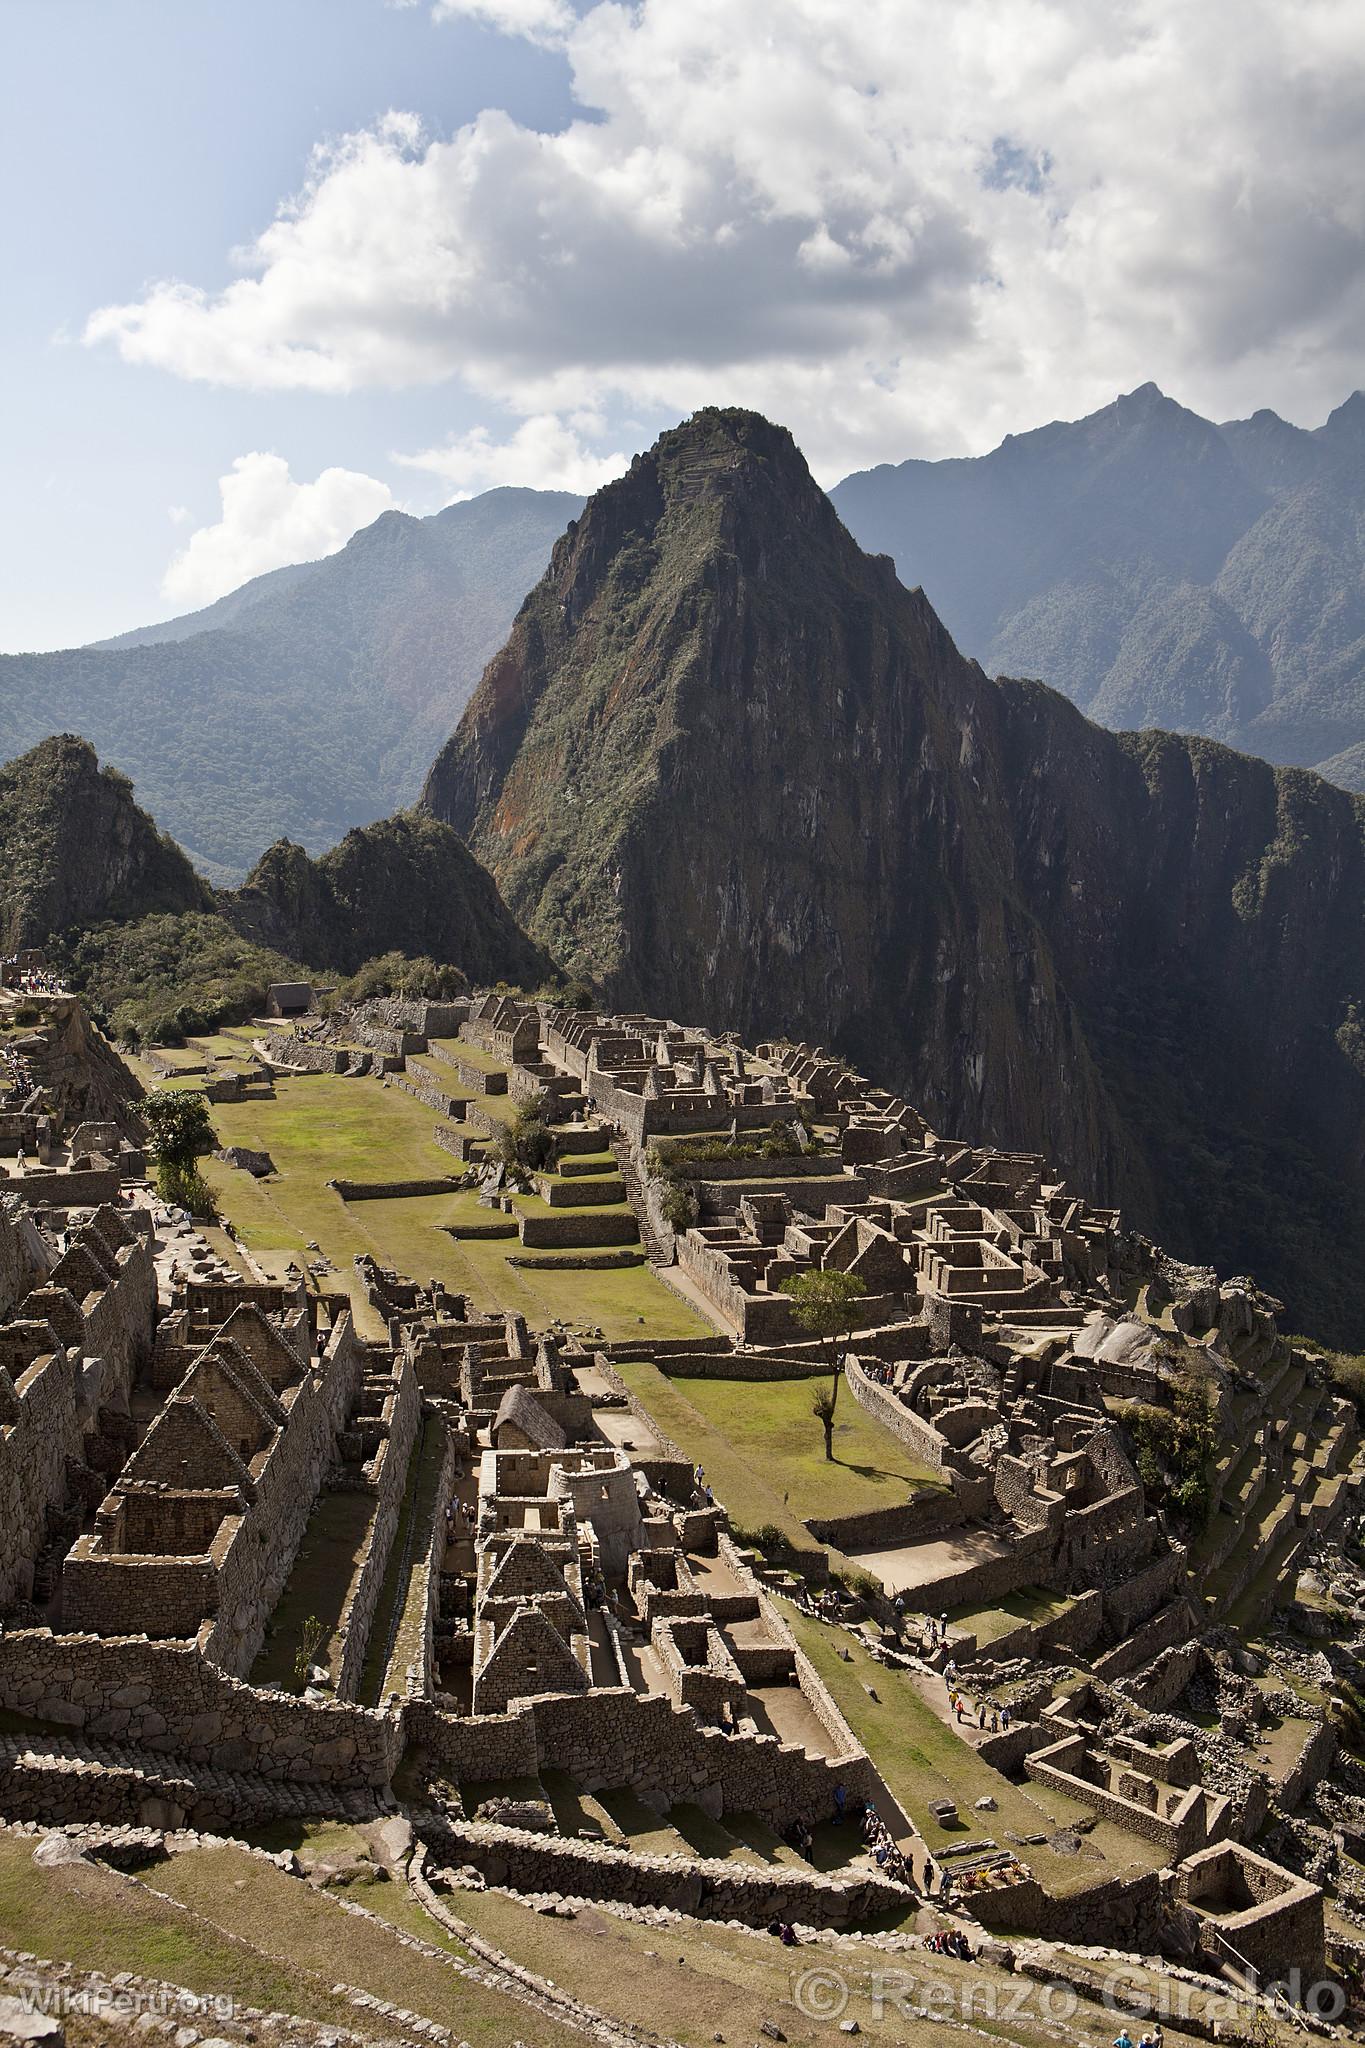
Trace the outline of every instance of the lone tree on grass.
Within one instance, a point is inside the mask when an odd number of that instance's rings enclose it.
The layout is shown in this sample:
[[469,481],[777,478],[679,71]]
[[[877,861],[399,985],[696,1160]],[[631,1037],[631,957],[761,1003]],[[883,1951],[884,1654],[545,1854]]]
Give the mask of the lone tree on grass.
[[827,1344],[832,1378],[831,1387],[817,1394],[811,1408],[824,1427],[826,1458],[832,1461],[833,1425],[842,1370],[841,1339],[845,1345],[857,1323],[857,1302],[867,1291],[861,1278],[834,1269],[805,1271],[781,1282],[781,1291],[791,1299],[796,1320],[801,1327]]
[[148,1150],[158,1169],[158,1185],[163,1197],[197,1210],[208,1195],[196,1166],[199,1155],[213,1148],[214,1134],[206,1098],[199,1091],[162,1089],[147,1094],[140,1109],[149,1134]]

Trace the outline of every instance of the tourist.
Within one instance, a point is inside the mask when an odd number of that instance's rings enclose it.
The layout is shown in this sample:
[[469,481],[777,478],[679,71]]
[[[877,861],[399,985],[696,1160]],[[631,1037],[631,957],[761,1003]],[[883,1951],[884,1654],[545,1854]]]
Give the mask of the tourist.
[[847,1795],[846,1787],[841,1782],[835,1786],[833,1797],[834,1813],[834,1825],[842,1826],[846,1817]]
[[1136,2048],[1129,2033],[1125,2025],[1112,2043],[1112,2048]]

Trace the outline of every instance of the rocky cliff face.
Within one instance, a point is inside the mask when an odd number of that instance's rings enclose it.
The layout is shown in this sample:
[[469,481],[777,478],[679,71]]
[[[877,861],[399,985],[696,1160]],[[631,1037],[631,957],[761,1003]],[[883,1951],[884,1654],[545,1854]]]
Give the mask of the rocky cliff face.
[[601,978],[616,1003],[833,1042],[962,1135],[1042,1148],[1176,1247],[1255,1271],[1320,1330],[1363,1338],[1365,1283],[1351,1271],[1344,1232],[1359,1225],[1365,1117],[1365,806],[1302,771],[1277,771],[1204,741],[1106,733],[1045,687],[991,680],[959,654],[922,593],[903,590],[889,560],[863,555],[812,481],[789,435],[750,414],[708,411],[664,438],[570,528],[429,776],[423,804],[467,837],[521,922],[569,969]]
[[0,949],[39,944],[50,935],[110,919],[129,920],[156,911],[204,909],[211,894],[179,849],[136,804],[128,778],[99,766],[94,750],[81,738],[61,734],[0,768]]
[[507,910],[492,880],[452,830],[425,814],[402,814],[348,834],[339,846],[314,861],[300,847],[283,840],[266,851],[241,890],[218,896],[223,913],[242,936],[315,966],[350,974],[369,959],[394,950],[459,966],[472,982],[508,981],[535,987],[552,972],[548,957],[525,936]]

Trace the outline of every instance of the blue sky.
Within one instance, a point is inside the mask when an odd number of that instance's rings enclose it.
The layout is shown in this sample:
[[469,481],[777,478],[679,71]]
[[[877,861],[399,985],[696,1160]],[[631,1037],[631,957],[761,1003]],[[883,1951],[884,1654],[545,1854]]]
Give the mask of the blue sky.
[[0,489],[0,650],[70,645],[207,602],[258,569],[328,551],[389,503],[421,511],[502,481],[590,490],[670,421],[709,401],[755,405],[792,426],[823,482],[876,461],[979,451],[1051,417],[1074,417],[1149,379],[1215,418],[1268,406],[1311,426],[1365,377],[1364,27],[1351,0],[954,0],[351,0],[0,0],[0,206],[7,281]]
[[[301,476],[338,464],[361,471],[388,470],[390,453],[486,417],[489,409],[450,380],[437,389],[363,390],[341,399],[192,385],[78,341],[90,311],[168,273],[220,285],[233,275],[229,252],[252,238],[299,183],[310,151],[321,136],[363,126],[391,105],[417,110],[434,130],[450,130],[492,103],[539,127],[560,126],[570,109],[563,61],[472,23],[434,23],[425,10],[343,0],[1,0],[0,128],[7,304],[0,339],[5,406],[0,421],[0,648],[72,645],[168,614],[158,586],[179,539],[168,508],[187,507],[196,525],[217,517],[218,479],[246,449],[277,449]],[[450,493],[410,478],[406,494],[438,506]]]

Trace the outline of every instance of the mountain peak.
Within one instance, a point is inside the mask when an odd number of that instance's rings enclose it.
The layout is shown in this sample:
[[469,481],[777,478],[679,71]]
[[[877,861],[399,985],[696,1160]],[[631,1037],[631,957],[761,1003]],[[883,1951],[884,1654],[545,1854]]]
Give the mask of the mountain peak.
[[1365,390],[1356,389],[1346,400],[1332,411],[1324,425],[1317,431],[1322,438],[1342,446],[1358,447],[1365,439]]

